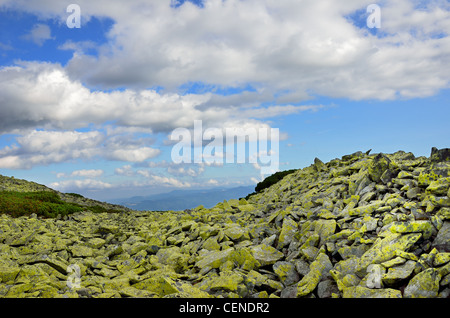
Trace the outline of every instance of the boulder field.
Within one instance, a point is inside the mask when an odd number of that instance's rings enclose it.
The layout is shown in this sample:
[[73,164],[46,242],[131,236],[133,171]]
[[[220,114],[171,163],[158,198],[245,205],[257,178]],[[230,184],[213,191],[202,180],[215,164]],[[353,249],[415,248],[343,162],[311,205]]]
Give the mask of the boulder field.
[[122,297],[244,297],[377,298],[450,297],[450,150],[433,148],[431,157],[416,157],[411,153],[400,151],[393,154],[372,154],[359,152],[325,163],[316,158],[312,165],[285,176],[282,180],[245,199],[222,201],[209,210],[200,206],[192,210],[160,212],[142,211],[123,211],[115,213],[93,213],[88,210],[57,218],[42,218],[35,215],[13,218],[4,211],[0,216],[0,297],[88,297],[99,298]]

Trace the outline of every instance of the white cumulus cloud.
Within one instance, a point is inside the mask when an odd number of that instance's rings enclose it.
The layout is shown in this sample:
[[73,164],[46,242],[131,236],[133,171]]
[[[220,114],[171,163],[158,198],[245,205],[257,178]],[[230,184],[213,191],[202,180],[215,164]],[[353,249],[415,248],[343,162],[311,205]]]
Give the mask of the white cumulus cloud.
[[104,173],[104,171],[100,169],[92,169],[88,170],[85,169],[81,170],[72,171],[71,176],[77,176],[90,178],[94,178],[102,176]]

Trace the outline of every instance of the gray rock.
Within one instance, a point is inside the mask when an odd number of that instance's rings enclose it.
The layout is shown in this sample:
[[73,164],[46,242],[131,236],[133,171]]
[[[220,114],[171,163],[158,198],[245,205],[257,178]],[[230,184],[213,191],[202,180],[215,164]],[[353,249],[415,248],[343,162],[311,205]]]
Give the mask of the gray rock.
[[296,271],[302,276],[303,276],[307,275],[310,270],[309,265],[306,261],[299,259],[294,261],[295,263]]
[[444,252],[450,252],[450,221],[445,221],[438,233],[432,244],[432,247],[434,247],[439,250],[437,251]]
[[264,244],[262,244],[255,246],[251,247],[252,252],[255,259],[260,262],[262,266],[275,264],[274,263],[284,257],[283,253],[282,253],[273,247],[272,246],[268,246]]
[[292,285],[293,284],[299,281],[300,277],[296,270],[294,265],[292,263],[284,261],[278,261],[273,265],[273,269],[274,271],[278,276],[282,283],[286,286]]
[[382,278],[383,284],[387,286],[391,286],[396,284],[410,277],[412,274],[414,270],[416,263],[415,261],[409,260],[407,262],[401,265],[392,267],[388,269],[388,271]]
[[439,287],[439,281],[441,277],[436,269],[430,268],[421,272],[413,277],[409,282],[404,291],[404,298],[424,298],[435,297],[438,295]]
[[320,298],[331,298],[333,293],[338,294],[339,292],[338,288],[336,284],[333,280],[323,280],[318,284],[317,291],[317,296]]
[[380,154],[376,155],[372,162],[369,164],[368,169],[368,173],[371,180],[378,183],[383,175],[388,169],[391,161],[386,155],[380,153]]
[[432,147],[430,156],[430,160],[433,162],[437,162],[450,161],[450,148],[437,149],[436,147]]
[[285,288],[281,291],[280,298],[296,298],[297,293],[297,289],[295,285],[291,286],[289,286]]

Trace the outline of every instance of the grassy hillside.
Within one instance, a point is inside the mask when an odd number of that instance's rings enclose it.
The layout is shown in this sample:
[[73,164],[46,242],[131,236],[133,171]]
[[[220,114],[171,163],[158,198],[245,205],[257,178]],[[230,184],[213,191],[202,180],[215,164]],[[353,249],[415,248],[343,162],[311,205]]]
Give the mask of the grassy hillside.
[[0,175],[0,213],[7,214],[13,216],[21,216],[34,214],[45,217],[56,217],[59,215],[63,216],[84,210],[89,210],[93,212],[107,212],[130,211],[130,209],[119,205],[115,205],[86,198],[79,194],[73,193],[62,193],[40,184],[25,180]]
[[49,191],[23,192],[10,191],[0,191],[0,213],[8,214],[14,217],[35,214],[38,216],[47,217],[57,217],[58,215],[63,216],[76,212],[81,212],[84,208],[78,205],[63,202],[56,193]]

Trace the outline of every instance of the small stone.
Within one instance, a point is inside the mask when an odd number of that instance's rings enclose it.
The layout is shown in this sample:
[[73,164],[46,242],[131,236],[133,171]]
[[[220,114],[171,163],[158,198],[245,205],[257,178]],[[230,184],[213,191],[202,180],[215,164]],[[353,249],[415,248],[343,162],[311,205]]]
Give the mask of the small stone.
[[297,272],[302,276],[304,276],[308,274],[310,270],[309,265],[306,261],[299,259],[300,260],[295,260],[295,267]]
[[90,257],[94,255],[93,249],[87,246],[81,245],[74,245],[70,247],[69,248],[70,252],[72,253],[73,257]]
[[325,276],[333,267],[333,266],[329,259],[327,255],[320,253],[317,257],[315,261],[311,264],[309,273],[303,277],[297,285],[297,297],[301,297],[307,295],[313,291],[319,283],[323,276]]
[[322,280],[318,285],[317,290],[317,294],[319,298],[331,298],[333,293],[336,293],[336,295],[339,291],[336,284],[331,280]]
[[435,181],[432,181],[426,189],[426,193],[428,194],[432,194],[438,196],[445,196],[449,190],[450,186],[450,178],[441,178]]
[[230,271],[221,272],[219,276],[213,278],[209,284],[209,288],[212,292],[222,290],[224,291],[235,292],[243,291],[243,286],[239,286],[243,282],[243,278],[240,274]]
[[375,182],[379,182],[381,179],[381,177],[385,171],[389,168],[389,165],[391,161],[386,155],[382,154],[379,154],[375,156],[375,157],[369,165],[368,168],[369,177]]
[[432,248],[433,247],[437,248],[438,251],[443,252],[450,252],[450,221],[445,221],[443,225],[437,234],[437,235],[432,244]]
[[296,270],[294,265],[292,263],[284,261],[277,261],[273,266],[274,273],[277,274],[281,281],[285,286],[288,286],[293,284],[299,281],[299,275]]
[[198,261],[197,261],[195,265],[200,268],[210,267],[213,268],[219,268],[221,264],[225,262],[235,249],[226,249],[228,250],[220,251],[212,251],[200,257]]
[[99,238],[93,238],[89,240],[88,241],[86,244],[87,246],[92,248],[94,249],[98,249],[102,247],[107,242],[103,239]]
[[255,246],[251,247],[251,248],[254,258],[260,262],[262,266],[275,264],[274,263],[284,257],[284,254],[280,252],[276,249],[271,246],[268,246],[264,244],[262,244]]
[[298,230],[298,227],[297,223],[290,218],[285,218],[283,222],[282,228],[279,237],[278,244],[278,248],[281,248],[291,243],[293,238],[295,234]]
[[449,262],[450,262],[450,253],[438,253],[435,257],[433,261],[433,265],[436,266],[440,266],[445,264]]
[[406,192],[406,195],[408,199],[413,199],[417,198],[422,191],[423,190],[419,187],[415,187],[410,189]]
[[383,283],[387,285],[387,286],[391,286],[395,284],[400,281],[407,279],[413,272],[415,267],[416,262],[411,260],[408,260],[407,262],[402,265],[397,266],[389,268],[387,273],[384,275],[382,279]]

